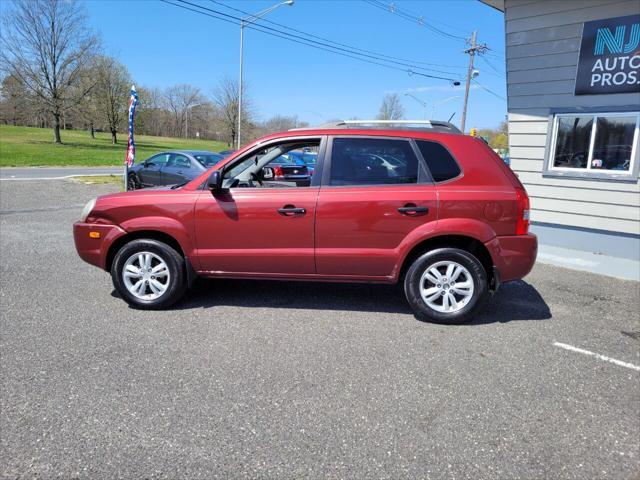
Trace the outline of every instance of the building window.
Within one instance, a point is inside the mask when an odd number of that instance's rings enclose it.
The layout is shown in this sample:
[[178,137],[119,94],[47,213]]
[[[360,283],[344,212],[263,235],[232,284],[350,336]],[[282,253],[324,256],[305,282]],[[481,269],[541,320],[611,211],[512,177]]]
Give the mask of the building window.
[[579,113],[571,114],[556,114],[553,123],[553,133],[548,163],[545,173],[560,175],[617,179],[633,179],[637,177],[638,135],[640,116],[639,112],[617,112],[590,114]]

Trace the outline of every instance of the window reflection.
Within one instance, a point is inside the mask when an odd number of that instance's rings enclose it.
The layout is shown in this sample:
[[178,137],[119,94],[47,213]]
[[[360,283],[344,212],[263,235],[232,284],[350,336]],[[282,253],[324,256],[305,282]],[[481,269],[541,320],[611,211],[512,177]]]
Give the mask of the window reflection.
[[633,139],[636,121],[636,117],[598,117],[597,120],[595,141],[591,164],[591,168],[596,169],[619,170],[627,171],[630,169]]
[[564,168],[587,168],[589,148],[593,121],[593,116],[577,116],[575,117],[559,117],[554,160],[554,166]]

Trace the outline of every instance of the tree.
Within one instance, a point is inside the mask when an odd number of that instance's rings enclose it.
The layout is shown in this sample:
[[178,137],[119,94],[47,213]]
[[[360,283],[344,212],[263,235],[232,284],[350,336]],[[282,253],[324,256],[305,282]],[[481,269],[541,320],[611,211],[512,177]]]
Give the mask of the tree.
[[509,148],[508,141],[508,127],[507,122],[502,122],[497,129],[493,128],[486,128],[477,130],[479,136],[487,138],[490,146],[495,149],[500,150],[506,150]]
[[20,79],[14,75],[8,75],[4,77],[0,86],[1,114],[3,122],[7,124],[18,125],[26,123],[26,119],[28,115],[29,97],[29,93],[24,86]]
[[65,110],[76,104],[87,93],[75,88],[81,81],[82,76],[86,74],[88,64],[97,45],[97,38],[89,32],[83,12],[76,0],[33,0],[14,2],[13,7],[5,16],[3,41],[0,56],[4,68],[15,73],[29,91],[39,97],[53,117],[54,142],[60,143],[60,120]]
[[126,67],[110,57],[105,56],[101,56],[96,58],[92,67],[92,76],[97,80],[91,94],[91,99],[95,107],[99,118],[103,121],[110,132],[112,137],[112,143],[117,145],[117,132],[119,127],[127,114],[129,93],[130,92],[131,80]]
[[[238,119],[238,83],[229,77],[225,77],[220,80],[218,85],[213,92],[213,101],[218,110],[220,127],[225,132],[230,145],[236,146]],[[242,128],[245,135],[252,126],[252,120],[253,115],[251,103],[247,96],[246,89],[246,84],[244,82],[242,96]]]
[[400,101],[399,95],[394,93],[392,94],[386,94],[383,99],[377,119],[382,120],[398,120],[404,118],[404,109]]
[[188,111],[191,107],[198,105],[206,101],[198,88],[187,84],[179,84],[166,89],[164,93],[164,97],[167,107],[171,114],[173,122],[173,134],[177,137],[183,135],[187,136],[186,126]]

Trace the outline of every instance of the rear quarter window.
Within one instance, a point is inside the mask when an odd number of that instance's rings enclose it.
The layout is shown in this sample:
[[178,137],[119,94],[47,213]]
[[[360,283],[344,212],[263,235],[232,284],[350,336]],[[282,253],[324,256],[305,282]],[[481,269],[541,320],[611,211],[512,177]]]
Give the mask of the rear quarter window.
[[461,171],[459,166],[447,149],[439,143],[430,141],[416,140],[416,143],[432,175],[434,182],[441,182],[452,179],[460,175]]

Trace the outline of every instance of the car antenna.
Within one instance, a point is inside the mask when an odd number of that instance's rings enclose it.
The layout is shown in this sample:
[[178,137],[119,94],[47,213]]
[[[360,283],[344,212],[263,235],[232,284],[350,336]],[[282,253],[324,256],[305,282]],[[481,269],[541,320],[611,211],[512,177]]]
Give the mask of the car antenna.
[[455,116],[456,112],[455,112],[449,117],[448,122],[450,123],[454,116]]

